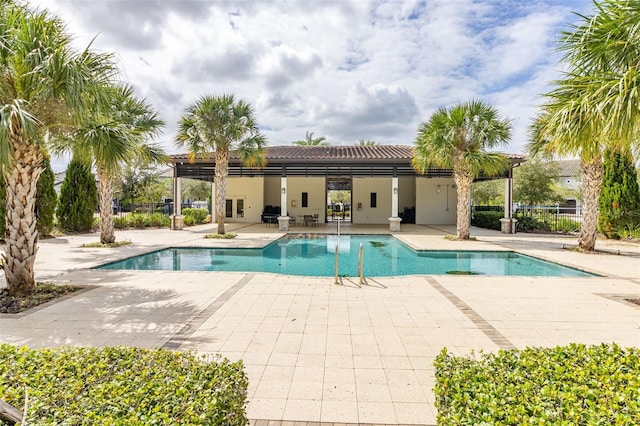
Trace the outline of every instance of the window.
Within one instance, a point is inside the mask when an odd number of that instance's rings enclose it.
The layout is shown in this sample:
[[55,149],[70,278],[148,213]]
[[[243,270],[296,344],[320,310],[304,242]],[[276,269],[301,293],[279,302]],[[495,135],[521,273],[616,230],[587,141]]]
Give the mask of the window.
[[373,192],[370,195],[370,207],[372,208],[376,208],[377,206],[377,193]]
[[308,207],[308,193],[306,192],[302,192],[301,201],[301,207],[305,208]]

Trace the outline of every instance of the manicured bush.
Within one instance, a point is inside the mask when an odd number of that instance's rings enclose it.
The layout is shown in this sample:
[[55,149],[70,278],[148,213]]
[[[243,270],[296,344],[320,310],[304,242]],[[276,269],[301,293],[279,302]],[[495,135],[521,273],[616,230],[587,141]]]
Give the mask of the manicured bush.
[[55,211],[57,204],[57,194],[54,187],[55,175],[52,169],[49,158],[45,157],[42,162],[43,171],[37,183],[36,198],[36,203],[35,208],[37,220],[37,228],[40,235],[43,236],[49,235],[53,232]]
[[504,213],[495,211],[475,211],[473,214],[471,224],[483,228],[497,230],[501,230],[501,226],[500,219],[504,217]]
[[620,238],[624,231],[632,230],[640,227],[640,190],[637,179],[637,173],[634,166],[634,160],[632,154],[627,151],[620,151],[606,150],[604,156],[604,169],[602,185],[599,200],[599,207],[598,230],[608,238]]
[[114,217],[114,225],[117,229],[130,228],[164,227],[168,227],[170,224],[170,218],[162,213],[142,214],[134,213],[118,217]]
[[208,215],[208,211],[206,209],[194,208],[185,208],[181,210],[184,217],[184,224],[187,226],[201,224],[205,223],[205,219]]
[[98,205],[98,195],[96,182],[89,166],[85,163],[74,158],[70,163],[67,169],[64,180],[62,184],[57,213],[60,225],[63,229],[71,231],[84,232],[89,231],[93,228],[94,222],[94,214]]
[[566,347],[546,348],[527,348],[523,350],[501,351],[497,354],[486,354],[478,358],[450,356],[444,348],[434,363],[436,370],[436,383],[435,390],[438,425],[483,424],[573,424],[578,425],[615,424],[619,425],[638,424],[640,417],[640,348],[625,348],[614,345],[589,346],[572,344]]
[[71,347],[33,350],[2,344],[0,350],[0,398],[20,410],[24,405],[25,389],[28,389],[28,424],[118,425],[133,424],[244,425],[248,423],[245,412],[248,381],[241,361],[233,363],[225,359],[209,361],[190,353],[122,347],[91,348]]
[[525,232],[546,231],[550,231],[551,229],[550,225],[545,221],[529,215],[525,214],[517,214],[513,216],[518,221],[516,225],[518,232]]

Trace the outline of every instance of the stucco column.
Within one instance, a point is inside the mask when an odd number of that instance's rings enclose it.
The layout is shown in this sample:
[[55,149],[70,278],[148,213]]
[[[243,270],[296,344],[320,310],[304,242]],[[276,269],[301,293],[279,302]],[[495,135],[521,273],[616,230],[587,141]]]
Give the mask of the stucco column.
[[500,219],[501,225],[501,232],[511,234],[516,232],[516,226],[517,220],[513,219],[513,170],[511,166],[509,169],[507,178],[505,180],[505,187],[504,198],[505,202],[504,211],[504,218]]
[[398,191],[399,193],[398,184],[398,177],[396,176],[396,172],[394,169],[394,175],[392,178],[392,183],[391,188],[392,194],[392,214],[390,218],[388,218],[390,227],[390,231],[395,232],[400,231],[400,226],[401,218],[398,217]]
[[287,179],[285,174],[281,178],[281,214],[278,218],[278,226],[280,231],[289,231],[289,221],[290,219],[287,214]]
[[174,174],[173,179],[174,183],[173,206],[173,214],[170,219],[170,229],[175,230],[182,230],[184,226],[184,219],[181,213],[181,182],[178,176],[177,167],[177,163],[174,167]]

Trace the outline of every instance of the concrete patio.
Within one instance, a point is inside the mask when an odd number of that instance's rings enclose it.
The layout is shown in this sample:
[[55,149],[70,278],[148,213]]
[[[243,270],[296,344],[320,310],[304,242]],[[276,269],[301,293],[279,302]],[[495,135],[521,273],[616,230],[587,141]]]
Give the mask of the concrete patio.
[[[416,249],[513,250],[595,273],[601,277],[573,278],[462,276],[414,276],[368,279],[368,284],[359,289],[355,279],[344,278],[342,285],[333,285],[333,278],[286,276],[264,273],[244,273],[93,270],[89,268],[111,261],[170,246],[262,247],[283,234],[262,224],[247,225],[227,224],[227,231],[236,231],[239,237],[229,240],[206,240],[202,234],[215,232],[215,225],[203,225],[180,230],[117,231],[117,240],[131,240],[134,244],[112,249],[79,248],[82,243],[98,241],[98,234],[84,234],[41,240],[36,266],[37,279],[86,286],[86,290],[20,315],[0,315],[0,342],[37,347],[68,345],[125,345],[218,353],[233,360],[242,359],[250,380],[247,413],[253,425],[377,424],[435,424],[433,359],[444,347],[456,354],[533,346],[555,346],[576,342],[590,344],[613,341],[623,346],[640,346],[640,307],[623,299],[640,297],[640,244],[598,241],[599,254],[585,254],[565,249],[575,243],[575,237],[525,234],[508,235],[472,227],[476,241],[462,242],[445,240],[444,235],[455,232],[454,227],[403,226],[397,237]],[[345,226],[344,233],[389,233],[386,226]],[[335,224],[311,228],[291,228],[291,232],[335,232]]]

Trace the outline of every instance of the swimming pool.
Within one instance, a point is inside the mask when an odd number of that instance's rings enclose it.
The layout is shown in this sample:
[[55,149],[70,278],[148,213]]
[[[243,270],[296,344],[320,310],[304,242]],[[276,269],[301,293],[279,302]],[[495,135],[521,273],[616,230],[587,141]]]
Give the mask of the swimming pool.
[[205,271],[238,271],[269,272],[289,275],[312,276],[334,276],[335,252],[337,245],[339,254],[339,276],[357,276],[359,246],[363,245],[364,261],[364,276],[377,277],[422,274],[469,274],[511,276],[570,276],[574,277],[593,276],[589,273],[513,252],[493,251],[415,251],[392,236],[376,235],[349,235],[306,238],[288,235],[261,249],[170,248],[103,265],[98,269]]

